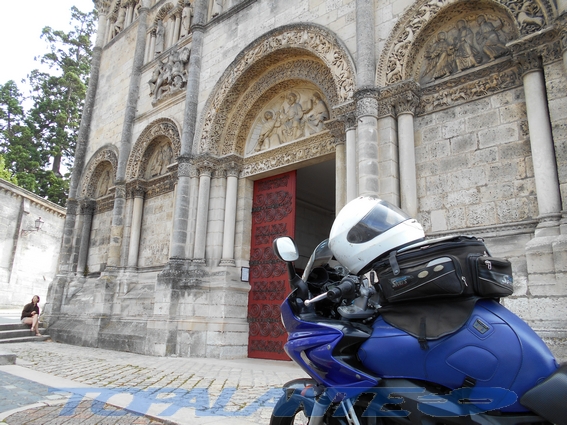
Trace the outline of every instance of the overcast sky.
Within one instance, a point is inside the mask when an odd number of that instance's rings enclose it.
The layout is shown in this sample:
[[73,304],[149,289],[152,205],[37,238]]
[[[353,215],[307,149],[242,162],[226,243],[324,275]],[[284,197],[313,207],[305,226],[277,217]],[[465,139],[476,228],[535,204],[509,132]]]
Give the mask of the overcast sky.
[[1,9],[0,16],[0,84],[4,84],[11,79],[17,83],[20,90],[24,91],[21,81],[32,70],[39,67],[39,63],[34,61],[34,56],[40,56],[48,51],[46,41],[40,38],[43,27],[49,26],[54,29],[67,31],[73,27],[69,24],[71,16],[70,10],[73,5],[83,12],[91,11],[94,7],[93,0],[0,0]]

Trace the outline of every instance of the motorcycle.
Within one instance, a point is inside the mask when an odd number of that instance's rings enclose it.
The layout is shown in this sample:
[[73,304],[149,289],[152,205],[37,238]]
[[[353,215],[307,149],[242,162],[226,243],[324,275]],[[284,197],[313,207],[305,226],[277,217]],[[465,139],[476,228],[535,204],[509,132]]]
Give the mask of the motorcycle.
[[567,424],[567,363],[560,366],[546,345],[528,325],[499,302],[499,297],[511,294],[511,270],[505,260],[490,257],[482,241],[472,237],[457,237],[425,240],[418,224],[392,205],[376,199],[359,199],[337,216],[330,237],[316,246],[300,278],[294,267],[299,255],[294,239],[287,237],[276,238],[273,243],[275,255],[287,264],[291,292],[281,306],[281,319],[289,335],[284,350],[310,377],[293,380],[284,386],[284,393],[272,410],[271,425],[480,424]]

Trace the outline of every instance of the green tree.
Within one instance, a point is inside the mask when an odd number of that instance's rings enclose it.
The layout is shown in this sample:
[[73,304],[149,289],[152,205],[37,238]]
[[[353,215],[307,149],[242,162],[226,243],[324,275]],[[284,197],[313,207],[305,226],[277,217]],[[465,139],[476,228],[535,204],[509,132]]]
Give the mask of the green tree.
[[85,13],[72,6],[71,11],[71,23],[73,27],[69,32],[55,30],[49,27],[43,29],[41,36],[48,44],[49,52],[37,58],[47,70],[36,69],[30,72],[27,81],[31,89],[30,97],[31,105],[27,113],[22,105],[24,99],[16,84],[12,81],[0,86],[0,152],[4,157],[6,170],[15,177],[20,186],[52,201],[64,206],[66,202],[73,159],[90,70],[90,63],[92,55],[92,38],[95,33],[96,11]]
[[0,157],[0,179],[2,179],[10,182],[17,185],[18,183],[16,177],[12,176],[11,172],[5,168],[5,162],[4,158],[1,154]]
[[21,187],[37,193],[37,180],[35,174],[42,171],[42,166],[48,162],[50,156],[41,154],[41,150],[32,137],[32,133],[26,121],[26,115],[22,105],[23,97],[15,82],[11,80],[0,86],[0,152],[3,156],[4,168],[14,179]]
[[[41,37],[47,41],[51,51],[40,58],[41,63],[49,67],[49,73],[34,69],[28,77],[32,92],[31,97],[33,104],[28,114],[27,123],[32,133],[32,137],[40,143],[39,149],[43,152],[42,161],[47,154],[50,167],[39,173],[35,192],[63,206],[66,201],[70,175],[84,100],[87,88],[92,54],[92,38],[95,32],[95,12],[84,13],[72,6],[71,15],[72,30],[68,32],[60,31],[47,27],[43,29]],[[46,168],[46,164],[41,164]]]

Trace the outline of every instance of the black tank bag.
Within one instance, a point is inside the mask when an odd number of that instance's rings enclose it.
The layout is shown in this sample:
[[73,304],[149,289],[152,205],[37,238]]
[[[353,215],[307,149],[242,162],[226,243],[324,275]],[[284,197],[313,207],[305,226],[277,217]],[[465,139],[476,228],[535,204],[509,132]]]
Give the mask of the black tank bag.
[[511,266],[509,261],[491,257],[483,241],[473,236],[455,236],[426,241],[391,252],[388,257],[378,261],[371,267],[378,275],[379,293],[384,304],[417,300],[450,297],[466,297],[475,295],[483,297],[503,297],[511,294],[513,289]]

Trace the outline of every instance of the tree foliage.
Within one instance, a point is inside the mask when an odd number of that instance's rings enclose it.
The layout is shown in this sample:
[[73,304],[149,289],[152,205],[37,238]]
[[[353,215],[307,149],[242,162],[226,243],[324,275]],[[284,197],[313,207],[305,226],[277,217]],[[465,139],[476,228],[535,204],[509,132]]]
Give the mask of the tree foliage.
[[65,205],[83,104],[86,94],[92,54],[92,38],[95,32],[95,12],[84,13],[72,6],[71,11],[71,23],[73,27],[69,32],[57,30],[45,26],[40,37],[48,43],[49,52],[37,58],[43,66],[42,70],[36,69],[31,71],[27,79],[31,92],[29,98],[31,105],[28,111],[24,111],[22,95],[12,80],[0,86],[0,151],[5,157],[6,167],[22,187],[61,205]]

